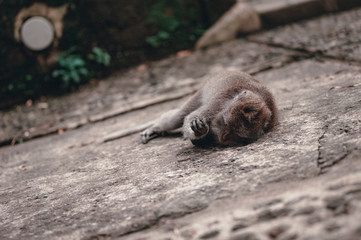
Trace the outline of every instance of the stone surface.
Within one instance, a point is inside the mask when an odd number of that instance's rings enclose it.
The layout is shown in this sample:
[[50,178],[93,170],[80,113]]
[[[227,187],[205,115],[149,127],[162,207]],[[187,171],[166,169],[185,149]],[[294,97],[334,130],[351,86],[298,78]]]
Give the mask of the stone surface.
[[[159,113],[178,105],[181,101],[166,103],[148,108],[144,111],[137,111],[59,135],[47,137],[12,147],[1,148],[2,171],[1,182],[1,218],[2,226],[1,235],[7,238],[54,238],[58,236],[69,238],[100,236],[114,237],[137,231],[162,222],[166,218],[180,217],[193,212],[202,210],[215,200],[229,197],[235,194],[241,196],[260,192],[268,186],[279,182],[283,184],[317,176],[323,168],[318,161],[323,158],[332,163],[347,161],[346,157],[333,154],[323,149],[329,146],[333,149],[342,148],[346,144],[349,152],[347,158],[359,154],[361,146],[359,89],[355,88],[332,90],[326,98],[326,90],[335,84],[342,85],[358,82],[361,78],[355,73],[360,69],[337,62],[326,62],[322,63],[307,60],[278,69],[264,72],[256,76],[275,92],[281,115],[280,125],[277,129],[255,143],[243,147],[202,149],[193,147],[190,142],[183,141],[178,135],[157,139],[146,145],[139,144],[139,136],[135,135],[105,144],[96,145],[91,143],[97,137],[129,125],[156,117]],[[280,202],[275,200],[273,204],[267,204],[259,209],[249,209],[260,222],[267,222],[293,215],[289,207],[278,208]],[[337,200],[325,200],[321,201],[327,206],[342,205],[338,211],[338,206],[326,208],[340,215],[345,214],[345,207]],[[355,119],[349,123],[355,130],[338,135],[326,134],[337,130],[344,124],[344,119]],[[223,227],[203,232],[196,231],[199,237],[213,234],[217,231],[224,235]],[[325,218],[319,219],[312,215],[307,221],[318,222]],[[337,74],[338,68],[348,70]],[[359,175],[355,174],[355,179],[360,181]],[[276,234],[277,230],[272,230],[270,234]],[[321,191],[315,187],[312,192]]]
[[347,60],[360,61],[361,59],[361,50],[359,45],[361,33],[361,10],[359,8],[338,14],[325,16],[314,19],[301,22],[280,27],[276,30],[272,30],[251,36],[249,39],[254,41],[272,44],[289,48],[298,49],[314,53]]
[[[70,99],[74,105],[69,116],[82,117],[82,111],[88,114],[90,105],[94,107],[94,113],[106,113],[126,99],[133,99],[175,92],[183,88],[195,87],[198,82],[214,71],[231,68],[242,69],[252,73],[274,92],[280,113],[280,122],[276,129],[254,143],[241,147],[217,147],[199,148],[184,140],[178,132],[156,139],[145,145],[141,144],[137,134],[103,144],[95,143],[97,139],[109,133],[151,120],[168,110],[179,106],[187,97],[152,105],[141,109],[83,124],[79,128],[35,139],[13,146],[0,147],[0,236],[5,239],[325,239],[357,239],[361,237],[361,132],[360,65],[343,61],[343,55],[338,55],[332,60],[321,54],[317,59],[311,55],[260,44],[235,41],[181,58],[170,58],[131,70],[116,76],[119,80],[102,83],[94,90],[85,89],[76,94],[52,101],[67,99],[62,106],[70,106]],[[32,104],[45,112],[53,106],[49,100],[47,104]],[[135,82],[127,88],[122,79],[132,76]],[[88,99],[93,104],[80,106]],[[137,87],[143,82],[149,82],[143,87]],[[122,96],[121,90],[130,90]],[[163,81],[155,81],[163,75]],[[109,100],[109,105],[100,106]]]
[[[210,205],[206,210],[192,214],[180,219],[168,219],[145,231],[129,235],[120,239],[165,239],[169,238],[178,239],[198,239],[205,234],[214,232],[218,228],[217,239],[335,239],[346,239],[351,240],[360,238],[361,205],[359,192],[361,175],[359,162],[361,155],[359,150],[348,156],[346,160],[336,167],[327,175],[322,175],[315,178],[299,181],[290,181],[270,184],[267,188],[262,188],[255,192],[250,194],[238,192],[231,198],[226,200],[219,200]],[[278,203],[270,206],[264,203],[264,207],[255,209],[255,204],[272,202],[274,198],[281,199]],[[347,210],[340,213],[334,210],[341,205]],[[307,211],[302,214],[298,214],[305,209],[314,209],[314,211]],[[179,233],[190,232],[191,236],[184,236]],[[335,185],[342,185],[338,188],[330,190]],[[265,212],[269,217],[265,219]],[[239,228],[240,221],[243,227]]]

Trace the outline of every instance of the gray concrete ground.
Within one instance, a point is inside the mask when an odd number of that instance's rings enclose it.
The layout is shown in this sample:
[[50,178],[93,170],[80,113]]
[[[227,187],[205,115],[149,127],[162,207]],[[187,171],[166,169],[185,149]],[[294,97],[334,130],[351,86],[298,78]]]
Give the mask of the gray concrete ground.
[[[20,144],[0,148],[0,238],[7,239],[333,239],[361,239],[361,70],[359,54],[361,8],[348,11],[321,17],[263,32],[244,39],[223,44],[182,58],[173,57],[131,69],[101,83],[96,87],[88,87],[73,95],[47,100],[48,107],[43,109],[44,121],[35,126],[21,130],[42,137]],[[100,145],[95,141],[105,134],[150,120],[167,110],[179,106],[207,75],[222,69],[239,69],[251,73],[271,89],[275,95],[280,113],[280,123],[277,128],[256,142],[242,147],[220,147],[196,148],[176,134],[154,140],[146,145],[141,144],[137,134]],[[31,110],[40,106],[35,102],[32,106],[21,106],[14,112],[1,113],[10,121],[17,112],[26,111],[28,116],[39,117]],[[2,136],[5,142],[13,137],[13,127]],[[52,109],[56,102],[61,102],[62,110]],[[58,116],[51,124],[45,115]]]

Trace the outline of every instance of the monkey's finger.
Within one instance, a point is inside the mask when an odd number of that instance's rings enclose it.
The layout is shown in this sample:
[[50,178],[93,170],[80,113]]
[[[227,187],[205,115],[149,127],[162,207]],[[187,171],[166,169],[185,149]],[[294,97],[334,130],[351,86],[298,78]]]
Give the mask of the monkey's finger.
[[204,118],[200,119],[198,119],[200,124],[198,125],[201,125],[201,128],[205,128],[206,126],[206,119]]
[[197,122],[196,118],[195,120],[192,120],[190,126],[193,131],[197,131],[198,129]]

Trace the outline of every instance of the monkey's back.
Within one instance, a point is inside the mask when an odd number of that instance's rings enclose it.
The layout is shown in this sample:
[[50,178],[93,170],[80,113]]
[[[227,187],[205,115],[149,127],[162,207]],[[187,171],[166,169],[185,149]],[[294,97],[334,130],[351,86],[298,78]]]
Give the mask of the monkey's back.
[[257,92],[267,91],[265,87],[258,81],[249,75],[245,73],[236,71],[223,71],[213,76],[206,81],[202,89],[202,102],[205,103],[225,97],[225,93],[230,98],[239,93],[240,90],[246,89]]

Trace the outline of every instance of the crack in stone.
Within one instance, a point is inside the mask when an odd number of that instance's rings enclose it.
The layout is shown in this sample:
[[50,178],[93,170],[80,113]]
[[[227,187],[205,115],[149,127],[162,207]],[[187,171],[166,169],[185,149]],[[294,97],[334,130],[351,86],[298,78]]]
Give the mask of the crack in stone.
[[323,128],[324,130],[322,134],[318,139],[318,151],[317,166],[319,169],[319,175],[323,174],[324,172],[323,173],[322,163],[326,162],[322,155],[323,155],[321,150],[322,146],[322,144],[321,142],[324,138],[326,133],[327,133],[329,126],[327,123]]
[[341,156],[332,160],[328,161],[324,161],[323,163],[319,164],[320,170],[320,174],[322,174],[326,173],[328,168],[330,168],[334,166],[340,162],[348,156],[354,151],[350,150],[346,152]]
[[327,159],[325,155],[325,151],[322,150],[323,145],[322,142],[325,138],[325,136],[330,129],[330,125],[334,123],[337,120],[334,120],[325,124],[323,128],[324,130],[322,134],[318,139],[318,151],[317,166],[319,169],[319,175],[325,174],[329,168],[333,167],[334,166],[340,162],[352,153],[353,151],[352,149],[348,149],[342,156],[336,157],[332,159]]

